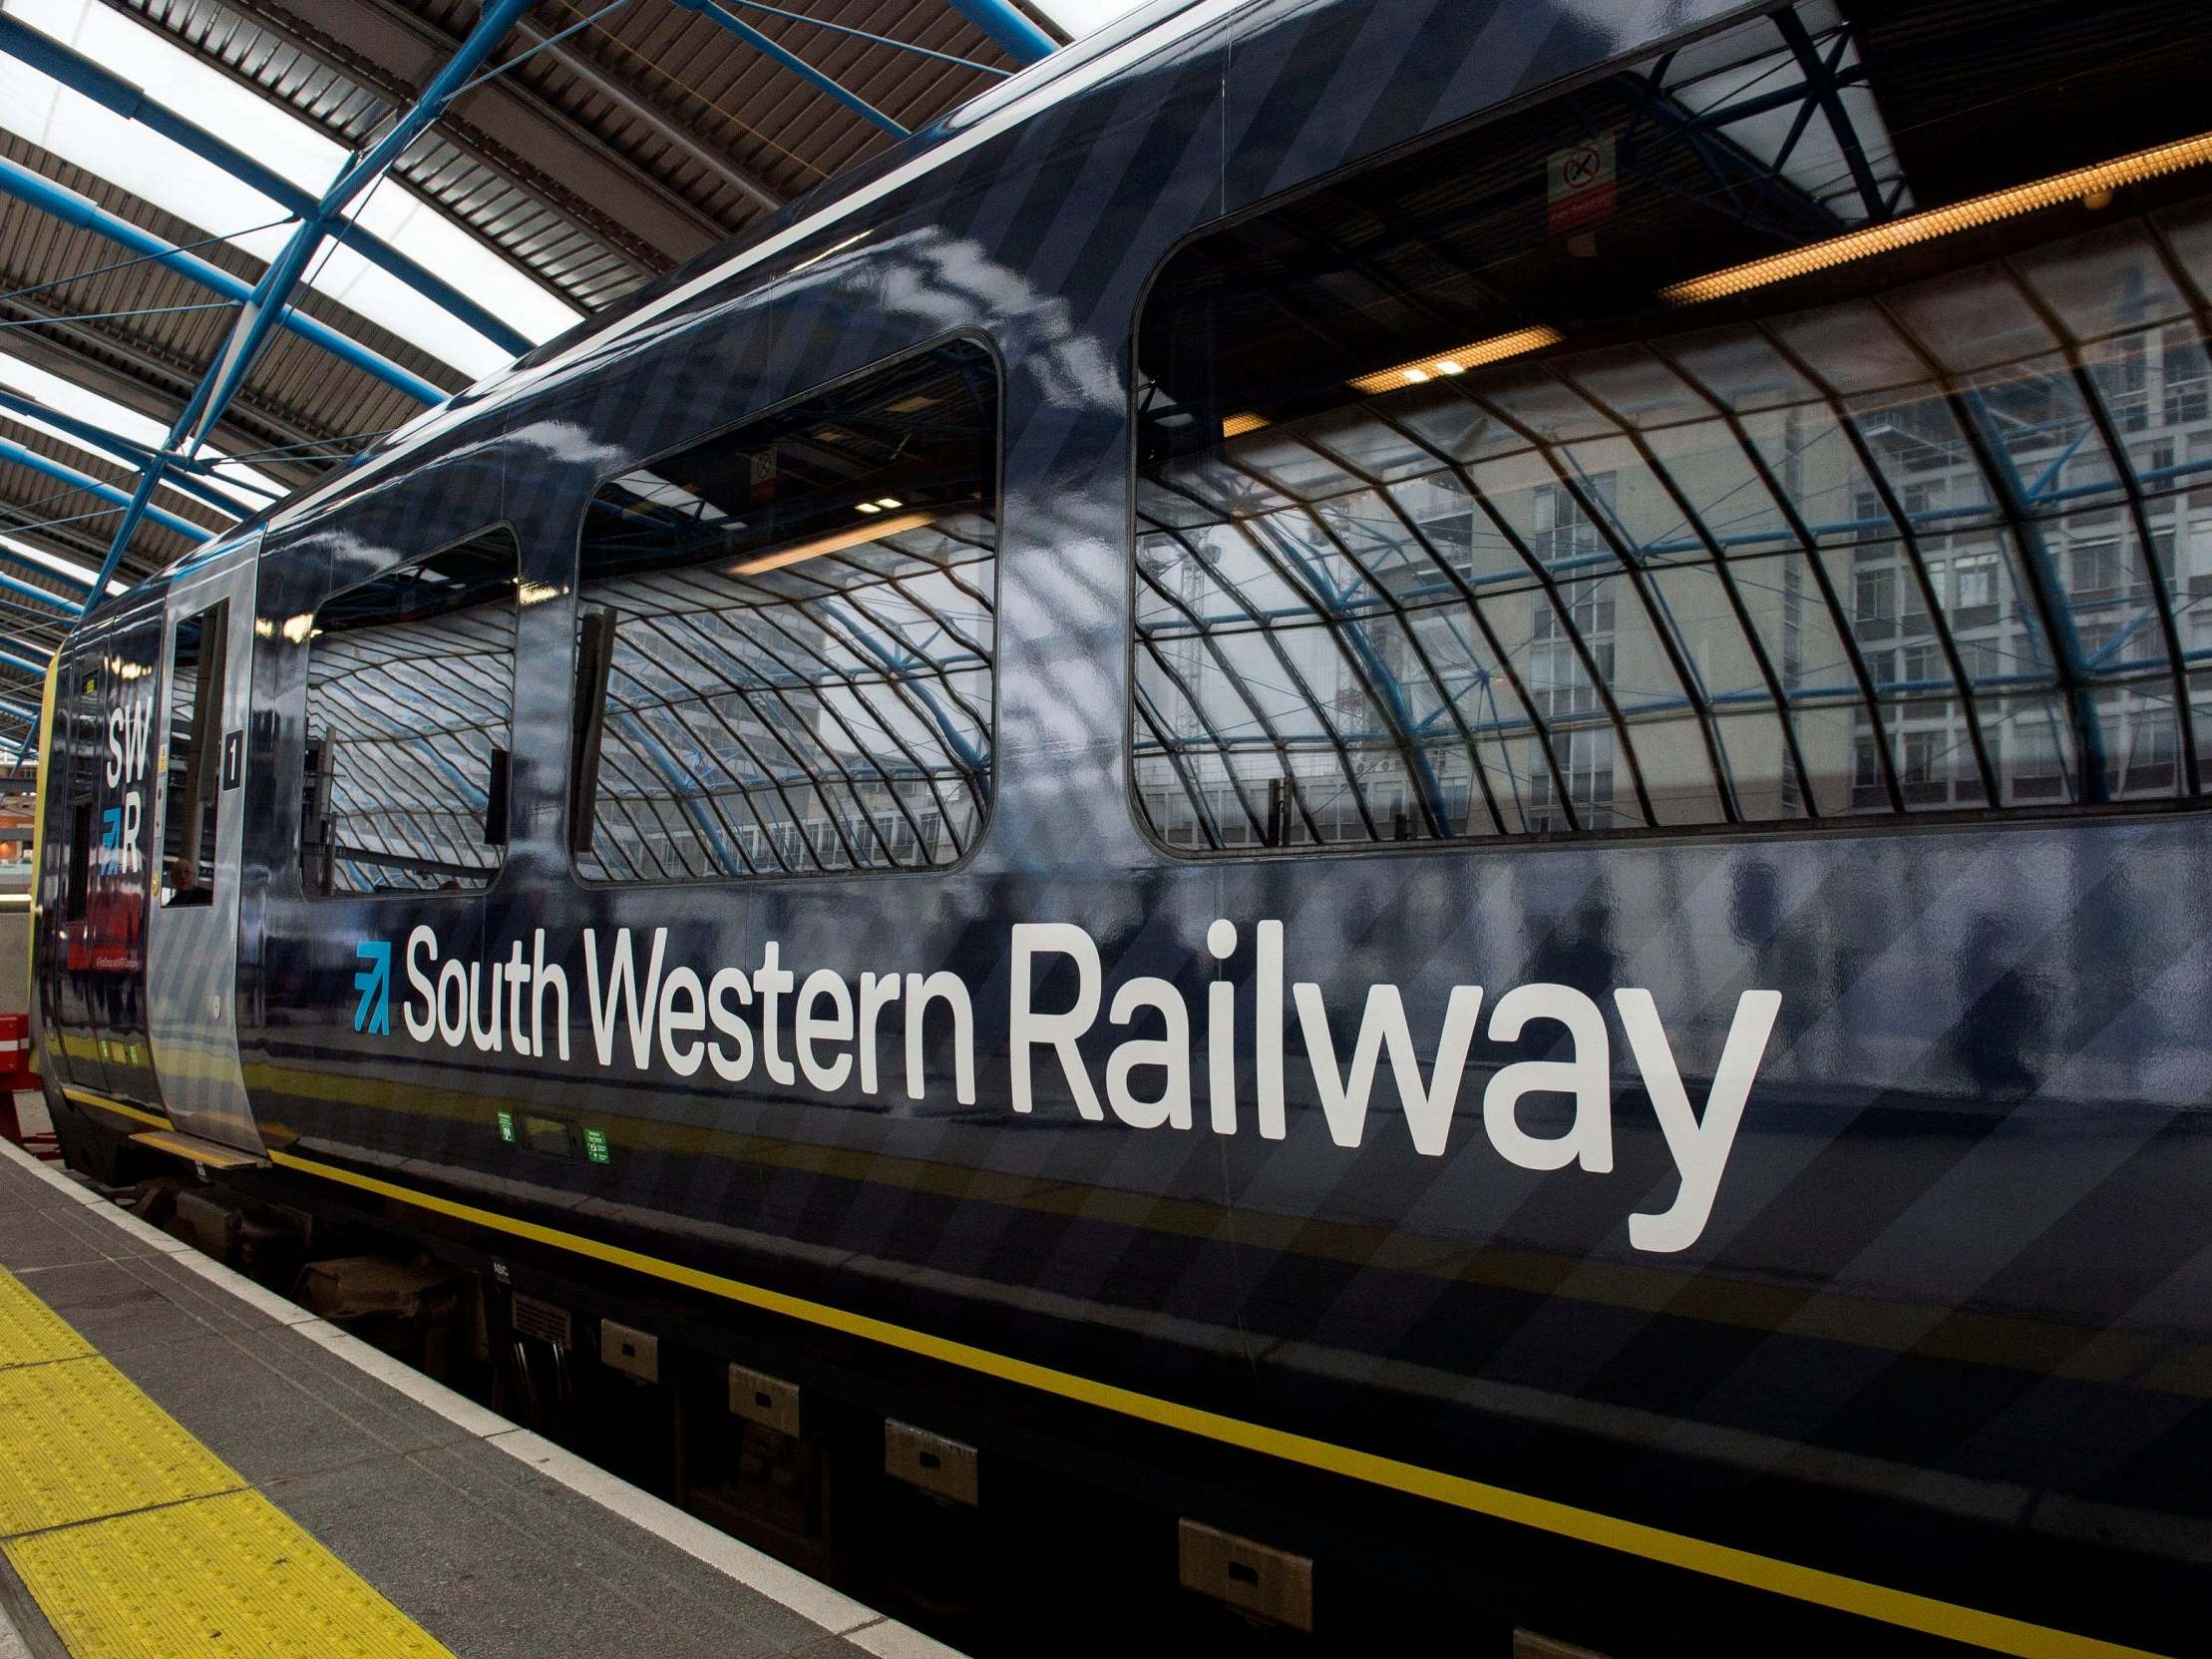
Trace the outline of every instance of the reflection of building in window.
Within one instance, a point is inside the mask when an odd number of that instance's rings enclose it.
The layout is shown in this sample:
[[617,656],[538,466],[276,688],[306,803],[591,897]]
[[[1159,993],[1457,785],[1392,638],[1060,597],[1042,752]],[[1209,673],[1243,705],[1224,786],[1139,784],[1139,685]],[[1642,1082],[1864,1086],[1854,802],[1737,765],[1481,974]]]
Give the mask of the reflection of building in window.
[[[1575,258],[1531,223],[1514,158],[1601,113],[1622,79],[1452,138],[1184,245],[1156,275],[1138,332],[1139,471],[1133,723],[1135,797],[1160,839],[1190,849],[1494,836],[2142,800],[2200,795],[2212,748],[2212,375],[2200,323],[2212,275],[2212,203],[2191,180],[2134,198],[2087,236],[2052,214],[2008,220],[2001,250],[1961,240],[1832,272],[1818,293],[1784,282],[1694,318],[1651,305],[1652,292],[1722,261],[1699,237],[1744,238],[1747,257],[1810,236],[1837,197],[1788,226],[1728,221],[1694,155],[1648,137],[1593,258]],[[1762,21],[1699,47],[1706,72],[1741,85],[1777,85],[1791,62]],[[1587,318],[1593,334],[1461,365],[1447,347],[1563,328]],[[1881,141],[1866,153],[1877,173],[1899,165]]]
[[996,461],[996,371],[980,348],[957,343],[920,354],[617,479],[597,492],[583,529],[578,592],[580,691],[571,850],[587,880],[641,881],[941,865],[971,846],[988,800]]

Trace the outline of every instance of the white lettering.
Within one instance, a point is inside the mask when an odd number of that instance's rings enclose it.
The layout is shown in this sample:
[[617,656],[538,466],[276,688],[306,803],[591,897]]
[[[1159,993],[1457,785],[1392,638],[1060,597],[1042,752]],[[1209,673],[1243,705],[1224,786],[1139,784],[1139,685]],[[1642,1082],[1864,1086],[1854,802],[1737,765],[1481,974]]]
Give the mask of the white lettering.
[[698,974],[686,966],[669,970],[661,982],[658,1003],[659,1047],[663,1060],[676,1075],[687,1077],[697,1073],[704,1059],[704,1043],[698,1040],[679,1042],[672,1034],[702,1032],[705,1028],[704,992]]
[[1284,923],[1264,919],[1256,927],[1255,1020],[1255,1059],[1258,1127],[1262,1138],[1277,1140],[1285,1138],[1287,1127],[1284,1073],[1284,991],[1285,969]]
[[513,942],[511,955],[507,962],[508,1008],[508,1024],[512,1033],[516,1053],[529,1057],[536,1051],[526,1031],[523,1011],[525,985],[529,972],[522,942],[519,937]]
[[[548,965],[545,959],[545,935],[543,929],[535,931],[533,943],[533,981],[532,998],[533,1053],[543,1055],[547,1052],[544,1022],[545,1000],[549,987],[557,992],[555,1029],[558,1042],[558,1057],[564,1061],[570,1059],[568,990],[564,969],[556,965]],[[586,931],[586,952],[590,934]]]
[[[852,1055],[840,1054],[832,1064],[819,1061],[814,1045],[817,1040],[850,1041],[854,1029],[854,1013],[851,992],[842,975],[824,968],[808,975],[795,1004],[794,1045],[799,1067],[812,1086],[829,1093],[841,1087],[852,1069]],[[825,1019],[814,1012],[817,1002],[828,1000],[834,1013]]]
[[466,1038],[468,1022],[469,976],[462,962],[456,958],[446,960],[440,968],[437,991],[437,1015],[440,1039],[448,1046],[458,1048]]
[[[1008,1030],[1011,1108],[1024,1114],[1032,1110],[1031,1047],[1048,1044],[1057,1054],[1077,1110],[1086,1120],[1103,1120],[1104,1113],[1077,1050],[1076,1040],[1095,1021],[1099,1008],[1101,967],[1095,944],[1082,928],[1071,923],[1016,924],[1012,927]],[[1071,1008],[1059,1014],[1037,1014],[1031,1008],[1033,958],[1047,951],[1073,960],[1077,976],[1077,992]]]
[[416,965],[418,952],[427,947],[432,964],[438,960],[439,950],[435,932],[429,925],[417,925],[408,936],[405,955],[407,977],[416,997],[420,999],[420,1016],[413,1002],[402,1012],[405,1026],[411,1037],[418,1042],[429,1042],[437,1031],[436,1001],[437,992],[432,978]]
[[743,1015],[726,1004],[725,997],[733,994],[738,1005],[750,1005],[751,997],[748,981],[743,971],[735,968],[724,968],[716,972],[709,984],[709,1012],[714,1028],[730,1039],[734,1047],[734,1055],[726,1054],[720,1040],[710,1041],[707,1055],[717,1075],[728,1081],[740,1081],[750,1073],[753,1062],[753,1046],[750,1029]]
[[609,962],[605,993],[602,999],[594,930],[584,929],[586,988],[595,1046],[601,1066],[612,1065],[617,1018],[623,1018],[629,1028],[633,1065],[640,1070],[648,1065],[666,939],[666,929],[655,929],[646,979],[641,991],[636,983],[629,928],[618,929]]
[[468,964],[468,1016],[470,1041],[481,1051],[503,1051],[502,1004],[503,968],[495,962],[491,968],[490,983],[490,1023],[488,1029],[478,1025],[477,1012],[480,1002],[480,963]]
[[768,941],[764,947],[762,966],[752,976],[752,988],[761,998],[760,1040],[762,1065],[772,1081],[788,1086],[796,1080],[796,1074],[790,1061],[778,1052],[777,998],[791,991],[796,982],[793,973],[779,968],[780,947],[776,941]]
[[942,1001],[953,1017],[954,1097],[960,1105],[975,1103],[973,1014],[966,987],[956,975],[942,970],[925,977],[911,974],[907,979],[907,1021],[906,1036],[907,1091],[910,1099],[923,1098],[923,1050],[927,1008],[931,1001]]
[[864,971],[861,977],[859,1000],[859,1085],[865,1095],[876,1095],[878,1088],[878,1022],[883,1011],[900,996],[904,978],[896,973],[881,975]]
[[1387,985],[1370,986],[1348,1073],[1339,1074],[1336,1052],[1319,987],[1305,982],[1292,988],[1312,1073],[1332,1139],[1341,1147],[1360,1145],[1373,1079],[1381,1055],[1387,1051],[1413,1144],[1420,1155],[1440,1155],[1445,1149],[1468,1050],[1475,1033],[1483,994],[1481,987],[1455,986],[1450,993],[1431,1077],[1425,1086],[1398,988]]
[[1632,1214],[1629,1221],[1630,1242],[1639,1249],[1659,1253],[1679,1251],[1694,1243],[1704,1229],[1751,1088],[1782,1002],[1779,992],[1750,990],[1741,995],[1711,1082],[1701,1118],[1693,1111],[1650,992],[1625,988],[1614,995],[1631,1046],[1681,1180],[1673,1206],[1658,1215]]
[[[1576,1160],[1588,1172],[1603,1173],[1612,1170],[1611,1099],[1608,1035],[1600,1007],[1583,993],[1563,985],[1537,984],[1516,988],[1498,1000],[1487,1033],[1493,1041],[1514,1041],[1531,1021],[1548,1020],[1566,1026],[1574,1055],[1566,1060],[1519,1060],[1502,1067],[1491,1077],[1482,1102],[1485,1127],[1494,1146],[1509,1162],[1533,1170],[1554,1170]],[[1516,1115],[1517,1102],[1526,1094],[1556,1092],[1574,1096],[1575,1118],[1566,1134],[1550,1139],[1531,1136],[1520,1128]]]
[[[1158,1038],[1129,1038],[1118,1044],[1109,1056],[1105,1076],[1107,1099],[1117,1117],[1134,1128],[1190,1128],[1192,1120],[1188,1011],[1173,984],[1160,978],[1136,977],[1121,985],[1108,1012],[1110,1024],[1128,1025],[1141,1007],[1155,1010],[1163,1016],[1164,1036]],[[1159,1067],[1165,1075],[1160,1095],[1150,1100],[1137,1096],[1129,1085],[1130,1071],[1139,1067]]]

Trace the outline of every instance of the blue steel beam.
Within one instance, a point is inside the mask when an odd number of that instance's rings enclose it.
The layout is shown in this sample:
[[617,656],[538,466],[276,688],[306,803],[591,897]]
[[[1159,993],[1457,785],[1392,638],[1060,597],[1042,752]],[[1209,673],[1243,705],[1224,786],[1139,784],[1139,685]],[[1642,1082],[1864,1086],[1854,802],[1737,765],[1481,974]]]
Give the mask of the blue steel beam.
[[1005,0],[946,0],[949,5],[972,23],[1003,50],[1024,66],[1038,62],[1058,49],[1056,43],[1031,21]]
[[[128,507],[134,498],[121,490],[66,465],[49,459],[7,439],[0,437],[0,461],[22,466],[109,502]],[[196,543],[215,533],[158,507],[141,508],[141,514]]]
[[103,595],[173,458],[190,458],[252,368],[273,327],[290,313],[289,300],[314,254],[356,198],[373,185],[441,114],[513,26],[529,9],[534,0],[486,0],[477,25],[420,96],[368,150],[350,159],[241,303],[229,337],[173,426],[163,448],[142,471],[139,486],[118,526],[94,590]]
[[[47,424],[133,468],[143,468],[154,453],[152,446],[118,435],[101,426],[51,408],[31,398],[0,388],[0,411]],[[190,477],[172,477],[170,486],[232,518],[245,518],[258,510],[258,503],[233,498],[221,489]]]
[[0,665],[15,666],[43,677],[51,666],[51,656],[47,660],[33,661],[0,647]]
[[[211,387],[200,401],[207,424],[218,418],[252,366],[270,329],[284,311],[311,258],[352,201],[376,182],[437,118],[513,26],[529,9],[534,0],[486,0],[479,22],[417,100],[368,151],[351,159],[264,272],[234,325],[232,336],[210,374]],[[192,425],[187,421],[167,447],[173,449]]]
[[814,28],[859,39],[895,50],[1000,77],[1010,75],[1009,71],[952,54],[938,51],[866,30],[809,16],[758,0],[721,0],[722,5],[748,11],[761,12]]
[[[100,207],[85,197],[0,156],[0,193],[109,240],[186,277],[201,287],[243,304],[253,297],[253,285]],[[288,307],[279,319],[281,326],[425,404],[441,403],[446,395],[429,382],[326,325]]]
[[[317,198],[254,158],[200,128],[104,67],[21,22],[0,13],[0,50],[121,116],[142,126],[211,163],[303,220],[317,209]],[[532,349],[536,343],[451,284],[351,221],[340,221],[332,235],[510,353],[519,355]]]
[[841,85],[836,80],[710,0],[672,0],[676,4],[711,21],[896,138],[908,137],[908,129]]
[[[6,547],[0,545],[0,564],[67,584],[90,594],[89,582],[25,557]],[[81,612],[85,607],[79,602],[75,608]],[[11,531],[16,527],[8,527]]]
[[[23,582],[0,571],[0,591],[23,596],[42,603],[64,614],[65,619],[82,615],[83,605]],[[47,573],[58,577],[60,573]],[[59,578],[64,581],[71,580],[65,577]]]

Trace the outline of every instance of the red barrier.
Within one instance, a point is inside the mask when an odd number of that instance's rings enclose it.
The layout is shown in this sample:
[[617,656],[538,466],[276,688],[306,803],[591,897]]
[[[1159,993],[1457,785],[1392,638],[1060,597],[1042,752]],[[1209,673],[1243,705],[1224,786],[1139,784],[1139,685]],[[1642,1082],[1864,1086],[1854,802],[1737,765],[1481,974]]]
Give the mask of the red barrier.
[[39,1082],[31,1067],[32,1060],[28,1014],[0,1014],[0,1089],[11,1092],[38,1088]]
[[0,1014],[0,1136],[47,1159],[57,1158],[60,1154],[52,1132],[24,1135],[15,1103],[15,1094],[20,1091],[37,1091],[41,1083],[33,1070],[28,1014]]

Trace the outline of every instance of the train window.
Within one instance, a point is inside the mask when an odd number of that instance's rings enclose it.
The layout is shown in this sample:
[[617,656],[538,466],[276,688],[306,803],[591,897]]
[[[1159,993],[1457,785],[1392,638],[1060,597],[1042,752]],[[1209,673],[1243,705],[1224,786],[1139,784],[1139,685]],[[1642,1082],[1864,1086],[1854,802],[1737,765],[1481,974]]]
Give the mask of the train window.
[[[2212,63],[2205,13],[2138,1],[2098,8],[2095,30],[2048,6],[1989,31],[1984,6],[1841,8],[1808,0],[1647,61],[1522,114],[1456,133],[1183,244],[1159,270],[1138,326],[1133,793],[1155,837],[1178,850],[1429,840],[2197,799],[2212,761],[2212,141],[2191,91]],[[1996,93],[1962,103],[1960,73]]]
[[228,608],[227,601],[178,622],[173,642],[170,679],[161,902],[166,906],[207,904],[213,896],[221,788],[219,773]]
[[501,527],[334,596],[317,613],[310,630],[301,848],[303,883],[310,893],[473,890],[486,887],[502,863],[505,849],[520,555],[513,533]]
[[578,590],[578,696],[573,751],[571,852],[585,880],[627,882],[936,867],[960,857],[977,836],[989,794],[997,493],[997,385],[994,361],[980,346],[955,340],[907,357],[610,481],[592,499],[580,535]]
[[65,876],[63,916],[66,921],[83,921],[88,914],[90,875],[94,836],[95,805],[90,799],[72,802],[70,812],[70,829]]

